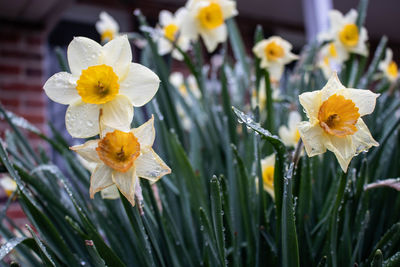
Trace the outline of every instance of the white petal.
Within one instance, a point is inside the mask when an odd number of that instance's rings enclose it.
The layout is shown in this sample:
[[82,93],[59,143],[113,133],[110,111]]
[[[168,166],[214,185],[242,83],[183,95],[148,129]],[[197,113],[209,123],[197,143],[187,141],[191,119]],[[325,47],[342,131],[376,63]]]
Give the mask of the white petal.
[[293,141],[292,140],[292,135],[288,128],[285,126],[281,126],[278,131],[279,136],[283,142],[286,146],[292,146]]
[[357,17],[358,17],[358,13],[355,9],[351,9],[345,16],[344,18],[347,24],[348,23],[356,23]]
[[165,10],[161,10],[159,14],[159,24],[164,27],[173,22],[173,14],[169,11]]
[[301,138],[303,142],[308,156],[310,157],[321,154],[326,152],[326,148],[325,146],[326,140],[326,136],[323,130],[318,124],[314,126],[309,123],[310,122],[303,122],[305,121],[298,123],[298,128]]
[[135,107],[142,106],[150,101],[156,93],[158,89],[160,81],[157,75],[152,71],[146,67],[142,65],[134,63],[131,63],[127,77],[121,82],[120,87],[120,94],[125,95],[129,98]]
[[70,149],[77,153],[85,160],[89,162],[93,162],[100,163],[103,162],[100,160],[96,151],[96,149],[98,146],[98,144],[99,140],[90,140],[85,143],[81,145],[77,145],[70,147]]
[[369,90],[363,89],[355,89],[349,88],[341,91],[339,94],[344,96],[344,97],[352,100],[356,105],[359,109],[360,116],[363,116],[372,113],[375,107],[377,98],[381,94],[376,94]]
[[77,102],[69,106],[66,112],[65,122],[67,130],[70,134],[72,136],[76,138],[86,138],[94,136],[99,133],[99,105],[92,104],[88,104],[81,101],[77,101]]
[[81,98],[78,93],[76,89],[76,84],[77,78],[69,73],[65,72],[60,72],[55,74],[48,79],[43,87],[48,97],[52,100],[58,103],[65,104],[71,104],[77,101]]
[[99,164],[94,171],[91,176],[90,183],[90,198],[94,198],[95,193],[100,191],[112,185],[113,184],[112,175],[113,170],[111,168],[104,164]]
[[120,81],[124,79],[128,72],[132,59],[132,54],[130,44],[126,35],[122,35],[124,36],[119,36],[110,41],[106,44],[104,46],[102,50],[103,53],[102,58],[102,63],[112,67],[114,71],[118,76]]
[[330,12],[329,10],[330,26],[331,28],[335,29],[339,28],[341,24],[342,24],[344,19],[342,13],[340,11],[336,10],[331,10]]
[[88,161],[78,154],[77,157],[78,161],[82,164],[82,166],[92,173],[94,171],[98,164],[97,162]]
[[134,167],[132,167],[126,172],[125,173],[116,171],[113,172],[112,178],[115,184],[119,190],[134,207],[135,203],[135,188],[137,177],[136,172]]
[[144,178],[149,180],[153,183],[155,182],[163,176],[167,174],[171,173],[171,170],[157,154],[152,149],[146,150],[148,151],[143,151],[141,155],[135,160],[136,173],[138,177]]
[[111,101],[102,105],[102,110],[101,123],[109,127],[123,131],[129,131],[130,127],[133,117],[134,113],[133,109],[132,104],[129,98],[123,95],[118,95]]
[[118,199],[120,196],[118,189],[115,185],[112,185],[106,188],[101,191],[101,197],[104,199]]
[[305,111],[307,116],[310,120],[311,123],[315,123],[313,122],[318,119],[318,114],[321,103],[321,91],[317,90],[315,91],[302,93],[299,97],[299,99],[300,103]]
[[223,14],[223,18],[226,19],[230,18],[237,15],[238,13],[237,9],[236,8],[236,3],[235,1],[231,1],[227,0],[229,1],[221,1],[220,3]]
[[183,17],[180,34],[185,37],[191,40],[196,41],[197,41],[199,32],[199,28],[198,28],[196,19],[195,18],[196,15],[191,12],[190,13],[188,12],[186,16]]
[[138,140],[138,141],[140,145],[141,149],[146,149],[151,148],[154,142],[155,138],[154,118],[153,114],[152,117],[146,122],[139,127],[137,128],[132,129],[131,131]]
[[86,70],[89,66],[98,65],[99,63],[102,48],[100,44],[88,38],[84,37],[75,37],[71,42],[68,47],[67,54],[69,66],[72,74],[80,76],[82,70]]
[[164,37],[160,37],[157,44],[158,46],[158,53],[161,55],[165,55],[171,52],[173,48],[173,46],[170,41],[165,39]]
[[269,64],[269,66],[267,68],[268,71],[270,76],[270,79],[274,81],[280,81],[282,75],[284,70],[284,66],[282,64],[272,63],[274,64]]
[[266,157],[261,160],[261,165],[262,169],[266,168],[270,166],[274,166],[275,164],[275,154],[272,154]]
[[212,30],[207,30],[201,29],[200,34],[209,53],[213,52],[215,50],[219,43],[225,42],[227,38],[227,28],[225,24],[224,24],[220,26],[219,27]]

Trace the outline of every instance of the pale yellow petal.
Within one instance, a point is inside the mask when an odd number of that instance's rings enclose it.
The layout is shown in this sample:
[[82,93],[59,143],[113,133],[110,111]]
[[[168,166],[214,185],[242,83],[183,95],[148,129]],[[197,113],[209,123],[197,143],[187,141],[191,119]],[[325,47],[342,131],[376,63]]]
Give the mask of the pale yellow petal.
[[133,118],[134,113],[132,104],[129,98],[123,95],[119,95],[114,99],[107,103],[102,105],[102,110],[101,123],[109,127],[120,130],[125,132],[129,131],[131,122]]
[[380,94],[373,93],[372,91],[364,89],[357,89],[350,88],[342,90],[341,90],[339,94],[343,95],[344,97],[352,100],[356,105],[359,109],[360,116],[363,116],[372,113],[375,107],[377,98]]
[[171,170],[157,154],[152,150],[154,149],[150,149],[146,151],[142,151],[142,154],[135,160],[136,173],[138,177],[144,178],[149,180],[153,183],[160,179],[164,175],[171,173]]
[[353,146],[355,147],[355,153],[358,154],[362,152],[367,150],[373,146],[379,146],[379,143],[375,141],[370,132],[368,128],[362,119],[360,118],[357,122],[356,126],[358,130],[354,135],[352,135]]
[[104,199],[118,199],[120,196],[118,189],[115,185],[112,185],[102,190],[101,191],[101,197]]
[[202,29],[200,30],[200,34],[209,53],[213,52],[217,47],[219,43],[225,42],[227,38],[227,28],[225,24],[223,24],[217,28],[210,30],[206,30]]
[[94,198],[95,193],[96,193],[110,186],[114,183],[112,180],[112,174],[113,170],[111,168],[104,164],[98,164],[91,176],[90,183],[90,198]]
[[326,85],[322,88],[321,93],[321,101],[323,102],[328,99],[328,98],[334,94],[335,94],[339,91],[338,90],[346,89],[345,88],[341,83],[338,77],[336,72],[335,71],[329,79]]
[[81,101],[77,101],[77,102],[69,106],[66,112],[65,121],[67,130],[70,134],[72,136],[76,138],[88,138],[97,135],[99,132],[99,105],[92,104],[88,104]]
[[325,146],[327,139],[326,135],[323,130],[318,124],[314,126],[309,123],[310,122],[305,122],[303,121],[298,124],[298,128],[301,138],[303,142],[308,156],[310,157],[321,154],[326,152],[326,146]]
[[347,172],[348,165],[350,164],[351,160],[355,155],[355,149],[353,145],[352,138],[351,136],[339,137],[334,136],[330,135],[325,143],[326,148],[334,153],[340,165],[340,166],[344,172]]
[[137,128],[132,129],[131,131],[135,136],[137,138],[140,145],[141,149],[151,148],[154,142],[155,138],[154,118],[153,114],[152,117],[146,122],[139,127]]
[[119,190],[134,207],[135,203],[135,188],[137,177],[136,172],[134,166],[125,173],[116,171],[115,170],[112,174],[112,178],[115,184]]
[[307,117],[309,118],[311,123],[314,124],[315,121],[318,120],[318,114],[320,107],[322,103],[321,98],[321,91],[318,90],[316,91],[302,93],[299,97],[299,101],[303,108],[306,113]]
[[96,151],[96,149],[98,145],[99,140],[91,140],[81,145],[77,145],[70,147],[71,150],[75,152],[82,157],[82,158],[90,163],[93,162],[97,163],[101,163],[101,160],[100,160]]
[[272,154],[266,157],[261,160],[261,165],[262,169],[266,168],[270,166],[274,166],[275,164],[275,154]]

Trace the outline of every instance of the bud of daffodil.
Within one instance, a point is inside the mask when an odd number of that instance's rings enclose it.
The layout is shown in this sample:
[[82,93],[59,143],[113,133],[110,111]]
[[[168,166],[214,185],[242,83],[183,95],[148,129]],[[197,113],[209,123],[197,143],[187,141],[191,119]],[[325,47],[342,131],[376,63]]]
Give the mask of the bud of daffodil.
[[[132,62],[132,55],[130,46],[127,36],[119,36],[103,46],[92,40],[84,37],[75,37],[68,47],[67,55],[71,73],[61,72],[55,74],[47,80],[43,88],[49,98],[58,103],[69,105],[66,114],[66,127],[71,136],[78,138],[85,138],[97,135],[100,131],[99,123],[123,131],[128,130],[133,117],[133,110],[132,106],[139,107],[149,102],[158,90],[160,80],[156,74],[146,67]],[[98,120],[101,112],[101,121]]]
[[231,0],[189,0],[186,5],[188,12],[184,19],[182,33],[184,36],[194,41],[197,41],[200,35],[203,40],[208,52],[213,52],[216,48],[218,44],[226,41],[228,33],[227,32],[227,28],[225,24],[225,20],[238,14],[236,7],[236,2]]
[[292,46],[289,42],[277,36],[273,36],[267,39],[259,41],[253,48],[253,53],[261,60],[260,67],[266,69],[269,73],[271,80],[277,82],[279,81],[283,73],[285,65],[299,58],[291,52]]
[[126,132],[115,130],[108,132],[102,132],[101,139],[91,140],[82,145],[73,146],[70,149],[76,152],[83,158],[90,163],[94,163],[97,165],[92,172],[90,184],[90,197],[93,198],[95,193],[115,185],[119,190],[128,200],[133,205],[135,205],[135,194],[138,188],[138,178],[144,178],[154,183],[163,176],[170,173],[170,169],[154,151],[152,147],[155,138],[154,117],[139,127]]
[[334,153],[343,171],[346,172],[349,164],[352,158],[361,152],[368,150],[370,147],[379,145],[372,137],[367,126],[361,118],[363,116],[372,113],[375,107],[376,99],[379,95],[368,90],[348,88],[344,87],[339,80],[336,73],[334,73],[322,90],[304,93],[299,96],[300,103],[303,107],[309,120],[298,123],[298,129],[306,151],[309,157],[325,153],[327,149]]

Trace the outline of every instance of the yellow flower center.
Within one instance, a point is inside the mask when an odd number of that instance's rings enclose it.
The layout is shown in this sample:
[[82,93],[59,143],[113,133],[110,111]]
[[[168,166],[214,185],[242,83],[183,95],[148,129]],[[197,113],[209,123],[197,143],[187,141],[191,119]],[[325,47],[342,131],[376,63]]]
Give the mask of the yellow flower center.
[[216,28],[220,26],[224,23],[223,13],[221,7],[218,3],[210,3],[209,5],[200,9],[197,16],[198,20],[199,20],[202,27],[211,30]]
[[358,27],[354,24],[346,24],[343,28],[339,33],[339,38],[340,40],[345,46],[352,47],[356,46],[358,42],[359,38],[359,34]]
[[93,104],[103,104],[108,102],[114,99],[119,92],[119,88],[118,77],[113,70],[113,68],[109,66],[103,64],[89,67],[85,70],[83,70],[77,83],[76,89],[81,97],[83,102]]
[[326,66],[329,66],[330,62],[330,58],[327,56],[325,56],[323,60],[323,61]]
[[283,57],[285,53],[283,47],[278,44],[274,41],[268,43],[265,48],[264,51],[266,56],[269,61],[275,61]]
[[269,186],[267,187],[273,188],[274,178],[274,166],[268,166],[264,168],[263,167],[262,176],[264,185]]
[[171,23],[164,27],[164,33],[165,37],[171,41],[174,41],[176,36],[176,34],[179,28],[178,27],[176,24]]
[[114,31],[110,30],[105,30],[101,35],[101,41],[103,42],[112,40],[114,37]]
[[397,64],[393,61],[391,61],[388,66],[387,68],[387,72],[391,77],[396,78],[398,75],[398,68]]
[[349,99],[345,99],[343,96],[334,94],[324,101],[320,107],[318,115],[319,124],[323,129],[328,134],[336,136],[341,137],[354,134],[357,130],[356,125],[357,121],[360,116],[358,109],[353,101]]
[[330,57],[336,58],[337,56],[337,51],[335,46],[332,42],[329,46],[329,53]]
[[125,172],[129,170],[132,166],[135,160],[140,154],[140,145],[137,138],[130,132],[128,133],[117,130],[113,130],[115,132],[107,133],[105,137],[100,140],[96,149],[98,155],[101,160],[108,166],[117,171],[121,172]]

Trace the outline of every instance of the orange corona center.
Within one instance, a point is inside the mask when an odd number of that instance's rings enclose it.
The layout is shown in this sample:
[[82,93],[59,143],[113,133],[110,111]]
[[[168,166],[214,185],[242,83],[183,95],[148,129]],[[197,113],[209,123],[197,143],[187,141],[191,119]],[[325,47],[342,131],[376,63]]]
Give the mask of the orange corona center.
[[177,25],[172,23],[164,27],[164,34],[166,38],[173,42],[175,39],[177,33],[179,29]]
[[354,134],[357,130],[355,125],[360,117],[359,110],[353,101],[342,96],[334,94],[324,101],[320,107],[318,115],[319,124],[323,129],[327,133],[339,137],[343,137]]
[[130,132],[126,133],[118,130],[113,131],[115,132],[107,133],[105,137],[100,140],[96,149],[98,155],[101,160],[108,166],[117,171],[122,172],[126,172],[132,167],[135,160],[140,154],[140,145],[137,138]]
[[283,57],[285,53],[283,47],[278,44],[274,41],[272,41],[265,46],[264,52],[266,56],[269,61],[275,61]]

